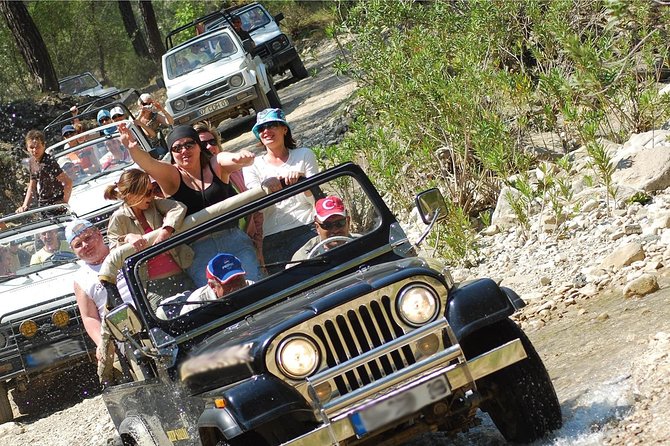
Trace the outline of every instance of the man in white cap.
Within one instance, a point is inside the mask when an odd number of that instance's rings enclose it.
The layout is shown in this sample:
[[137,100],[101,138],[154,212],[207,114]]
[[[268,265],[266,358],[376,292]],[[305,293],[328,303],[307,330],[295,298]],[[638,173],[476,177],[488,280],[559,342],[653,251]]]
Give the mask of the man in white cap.
[[[297,261],[307,259],[310,253],[317,245],[323,241],[333,237],[340,237],[353,238],[357,236],[350,233],[350,218],[343,202],[338,196],[328,196],[319,200],[315,204],[315,213],[314,220],[316,231],[318,235],[308,241],[293,255],[292,261]],[[328,244],[324,246],[324,250],[332,249],[342,243],[343,239],[334,240],[332,244]]]
[[[104,240],[100,230],[87,220],[77,219],[68,223],[65,229],[66,240],[76,255],[83,263],[75,278],[74,285],[75,296],[85,330],[96,345],[96,356],[99,361],[104,357],[101,330],[101,323],[107,302],[107,291],[101,284],[98,278],[98,274],[102,264],[110,251]],[[117,278],[117,287],[123,301],[135,306],[121,272]]]
[[167,299],[160,303],[157,312],[158,317],[164,319],[170,319],[184,314],[202,306],[202,302],[206,302],[224,298],[227,295],[252,283],[246,279],[246,274],[239,259],[234,255],[226,253],[219,253],[208,262],[205,273],[207,280],[207,284],[191,292],[185,292]]

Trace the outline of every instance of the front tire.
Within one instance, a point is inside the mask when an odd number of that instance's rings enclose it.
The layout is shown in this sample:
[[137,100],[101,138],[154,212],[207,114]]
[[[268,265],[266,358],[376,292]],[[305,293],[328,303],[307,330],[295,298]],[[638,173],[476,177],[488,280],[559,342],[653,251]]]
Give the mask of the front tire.
[[300,57],[297,57],[290,62],[289,68],[293,77],[297,79],[301,79],[308,78],[309,74],[302,61]]
[[253,100],[253,107],[256,113],[258,113],[265,109],[270,108],[270,103],[267,95],[263,91],[262,87],[258,81],[255,87],[257,98]]
[[0,384],[0,424],[2,424],[13,420],[14,418],[13,411],[9,399],[7,386],[4,382]]
[[462,340],[461,345],[467,358],[471,359],[516,338],[520,339],[527,354],[527,358],[481,379],[475,383],[485,399],[480,408],[488,413],[499,430],[507,441],[527,443],[537,440],[549,432],[562,426],[561,408],[552,383],[544,365],[532,344],[523,331],[511,320],[506,319],[479,330]]
[[274,84],[275,83],[270,80],[270,91],[268,91],[267,95],[268,101],[271,107],[274,108],[282,108],[282,105],[276,89]]

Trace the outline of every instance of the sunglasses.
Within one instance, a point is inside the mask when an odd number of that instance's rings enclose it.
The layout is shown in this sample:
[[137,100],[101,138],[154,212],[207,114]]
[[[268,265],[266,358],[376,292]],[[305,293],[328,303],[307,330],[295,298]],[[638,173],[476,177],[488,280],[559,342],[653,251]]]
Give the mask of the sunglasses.
[[119,119],[121,119],[125,116],[123,115],[115,115],[110,119],[115,120],[118,118]]
[[189,141],[182,144],[173,145],[170,150],[176,153],[180,152],[184,149],[189,150],[196,146],[196,143],[193,141]]
[[110,117],[104,117],[100,118],[99,122],[102,123],[108,122],[112,120],[111,119]]
[[217,142],[216,139],[212,138],[214,139],[204,140],[205,141],[201,140],[202,144],[203,143],[210,146],[217,146]]
[[69,132],[65,132],[63,135],[64,138],[68,138],[76,134],[74,133],[76,132],[71,132],[71,131]]
[[318,223],[320,227],[326,230],[339,229],[344,228],[346,224],[346,219],[340,219],[330,222]]
[[257,128],[259,133],[260,133],[267,129],[270,129],[279,127],[281,124],[277,122],[268,122],[270,123],[265,123],[258,126]]

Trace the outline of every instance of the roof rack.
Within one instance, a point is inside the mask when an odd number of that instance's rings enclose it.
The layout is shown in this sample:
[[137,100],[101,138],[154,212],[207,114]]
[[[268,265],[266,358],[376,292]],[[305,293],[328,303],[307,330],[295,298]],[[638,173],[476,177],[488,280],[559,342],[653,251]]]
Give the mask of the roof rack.
[[131,111],[128,104],[136,104],[140,96],[139,90],[130,88],[115,93],[111,93],[92,100],[81,105],[77,106],[79,112],[75,117],[68,111],[62,113],[44,127],[44,132],[47,142],[53,137],[55,142],[60,141],[61,135],[61,130],[64,125],[71,124],[75,118],[81,120],[93,119],[98,127],[97,118],[97,113],[104,108],[108,110],[114,107],[121,107],[130,118],[135,119],[134,115]]

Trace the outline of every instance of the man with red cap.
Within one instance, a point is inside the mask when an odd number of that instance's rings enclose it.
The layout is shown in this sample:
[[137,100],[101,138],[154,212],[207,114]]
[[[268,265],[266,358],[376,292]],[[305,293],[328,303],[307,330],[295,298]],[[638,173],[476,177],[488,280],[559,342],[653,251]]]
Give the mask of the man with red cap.
[[311,239],[300,248],[292,257],[292,261],[297,261],[309,258],[309,254],[319,243],[330,238],[337,237],[342,237],[324,245],[323,250],[331,249],[343,243],[345,238],[354,238],[355,236],[350,233],[350,218],[342,200],[336,196],[328,196],[319,200],[315,204],[315,211],[314,222],[318,236]]
[[202,306],[204,302],[220,299],[235,291],[245,287],[252,282],[246,280],[246,274],[239,259],[232,254],[224,253],[219,253],[208,262],[205,272],[208,284],[191,292],[181,293],[160,303],[156,312],[158,317],[164,319],[175,318]]

